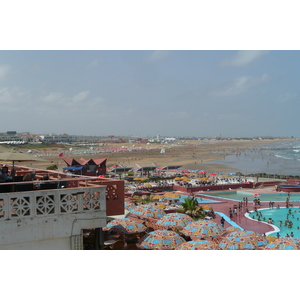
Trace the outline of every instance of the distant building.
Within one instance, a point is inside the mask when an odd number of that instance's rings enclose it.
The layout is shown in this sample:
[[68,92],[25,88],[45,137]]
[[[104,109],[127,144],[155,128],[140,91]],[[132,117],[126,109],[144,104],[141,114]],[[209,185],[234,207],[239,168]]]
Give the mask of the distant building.
[[87,176],[91,176],[106,175],[106,162],[108,158],[96,158],[92,159],[76,158],[67,158],[63,159],[67,165],[67,167],[62,169],[67,170],[69,170],[74,173]]
[[47,143],[61,143],[76,142],[77,140],[77,136],[73,135],[64,134],[58,135],[53,134],[49,134],[47,135],[41,136],[41,138],[42,142]]
[[18,133],[15,131],[7,131],[7,135],[15,135]]

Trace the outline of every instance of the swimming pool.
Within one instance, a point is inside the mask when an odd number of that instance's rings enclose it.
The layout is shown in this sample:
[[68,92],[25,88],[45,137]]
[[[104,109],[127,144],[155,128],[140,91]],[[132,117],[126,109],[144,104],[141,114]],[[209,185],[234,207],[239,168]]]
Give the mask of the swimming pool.
[[[253,201],[256,198],[251,196],[256,193],[254,189],[253,193],[251,193],[243,192],[239,191],[219,192],[203,194],[203,195],[217,197],[229,199],[234,200],[242,201],[244,197],[247,197],[249,202]],[[288,194],[287,193],[279,192],[280,193],[268,194],[261,194],[258,198],[263,202],[268,202],[272,201],[285,202]],[[290,201],[300,202],[300,193],[292,193],[290,196]]]
[[[293,232],[295,238],[300,238],[300,207],[295,207],[291,208],[284,208],[276,209],[278,208],[268,209],[261,209],[256,212],[252,212],[248,214],[248,217],[252,219],[257,220],[260,215],[261,221],[267,222],[270,217],[273,221],[272,225],[276,225],[275,231],[279,230],[280,237],[286,237],[286,234],[292,235],[290,234]],[[292,228],[288,228],[288,225],[285,226],[285,222],[287,219],[287,215],[289,221],[293,222]],[[274,232],[268,235],[271,236],[277,236],[277,232]],[[280,225],[280,221],[282,221],[282,225]],[[289,209],[290,211],[292,213],[289,213]]]
[[[197,200],[199,204],[210,203],[219,203],[220,201],[213,200],[202,198],[196,197]],[[183,200],[188,197],[189,197],[191,196],[181,195],[180,194],[179,200],[181,203],[185,201]]]

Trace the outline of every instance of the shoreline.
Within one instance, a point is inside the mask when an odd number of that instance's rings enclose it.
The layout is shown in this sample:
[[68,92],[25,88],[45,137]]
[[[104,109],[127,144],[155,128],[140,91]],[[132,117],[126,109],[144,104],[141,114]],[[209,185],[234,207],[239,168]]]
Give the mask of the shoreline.
[[[62,158],[78,158],[82,157],[86,159],[91,158],[108,158],[107,163],[107,167],[119,164],[125,167],[134,167],[137,165],[143,167],[156,165],[158,167],[162,167],[174,165],[180,165],[186,169],[193,169],[204,170],[211,173],[226,172],[240,172],[244,174],[245,170],[250,171],[250,167],[255,165],[258,171],[254,173],[266,173],[266,159],[262,164],[260,160],[261,154],[260,152],[253,161],[249,154],[252,150],[258,148],[263,149],[265,145],[279,144],[288,141],[292,139],[282,139],[278,140],[253,140],[213,141],[208,142],[204,141],[193,140],[178,144],[157,144],[153,145],[139,144],[135,147],[143,150],[120,152],[104,152],[96,154],[78,154],[76,155],[68,154],[63,157],[58,157],[58,153],[66,151],[66,147],[44,150],[49,152],[55,150],[56,155],[42,157],[48,161],[44,163],[38,162],[22,162],[17,165],[22,165],[37,169],[45,169],[52,164],[57,164],[60,172],[66,165]],[[280,163],[274,162],[274,156],[268,166],[268,170],[276,170],[277,167],[288,175],[293,175],[287,171],[299,174],[297,166],[293,168],[293,164],[284,159],[276,158]],[[114,144],[106,145],[108,147],[129,147],[129,143]],[[161,153],[161,148],[165,148],[165,154]],[[242,153],[238,158],[235,153]],[[22,151],[27,152],[23,147]],[[299,171],[300,169],[300,161],[299,163]]]

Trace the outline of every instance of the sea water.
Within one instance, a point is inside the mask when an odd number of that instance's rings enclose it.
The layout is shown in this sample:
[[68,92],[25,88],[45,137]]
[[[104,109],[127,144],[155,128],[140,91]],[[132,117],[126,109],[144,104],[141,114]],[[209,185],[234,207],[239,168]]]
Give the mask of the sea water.
[[205,170],[205,164],[223,164],[231,167],[237,170],[243,174],[253,174],[260,173],[284,175],[300,175],[300,143],[299,139],[294,141],[271,143],[237,152],[236,151],[218,152],[220,154],[224,154],[224,158],[220,160],[201,163],[201,165]]

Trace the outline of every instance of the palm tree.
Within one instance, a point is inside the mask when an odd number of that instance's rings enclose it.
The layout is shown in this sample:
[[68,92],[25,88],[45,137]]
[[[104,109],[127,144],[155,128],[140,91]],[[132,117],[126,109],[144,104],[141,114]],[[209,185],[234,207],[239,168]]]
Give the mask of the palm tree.
[[195,219],[196,218],[203,218],[205,217],[205,213],[203,213],[201,209],[198,205],[198,203],[197,199],[189,197],[188,197],[186,198],[185,198],[183,203],[181,203],[182,207],[181,211],[186,214],[190,216]]

